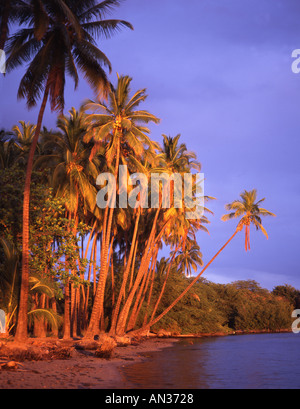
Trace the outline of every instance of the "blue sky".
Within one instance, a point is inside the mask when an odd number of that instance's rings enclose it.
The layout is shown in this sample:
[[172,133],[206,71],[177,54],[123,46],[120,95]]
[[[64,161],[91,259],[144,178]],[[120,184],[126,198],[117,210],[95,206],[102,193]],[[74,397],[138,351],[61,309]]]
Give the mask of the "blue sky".
[[[300,4],[298,0],[148,0],[125,0],[120,8],[113,13],[113,17],[125,19],[133,24],[135,31],[124,30],[110,40],[99,40],[99,46],[112,62],[113,72],[109,79],[115,83],[117,73],[133,76],[132,90],[146,88],[149,96],[144,107],[161,118],[161,124],[151,127],[153,138],[161,142],[161,134],[175,136],[180,132],[189,149],[196,152],[206,179],[205,185],[206,193],[219,199],[209,205],[216,215],[211,217],[210,236],[201,233],[198,237],[206,263],[231,235],[235,228],[235,222],[224,223],[220,221],[225,204],[235,199],[245,189],[257,188],[259,197],[266,197],[265,207],[276,214],[277,218],[264,219],[264,224],[270,236],[268,242],[260,232],[251,231],[251,252],[245,253],[243,237],[237,237],[205,274],[206,279],[223,283],[239,279],[254,279],[270,290],[276,285],[288,283],[300,288],[300,270],[298,265],[299,233],[300,185],[299,152],[300,74],[296,75],[291,70],[293,50],[300,48]],[[24,101],[16,102],[16,92],[22,69],[1,78],[0,126],[10,128],[19,120],[36,122],[37,110],[27,111]],[[66,111],[74,105],[77,109],[85,98],[93,98],[92,92],[82,78],[77,92],[69,79],[66,91]],[[55,127],[55,117],[48,109],[43,123],[49,127]]]

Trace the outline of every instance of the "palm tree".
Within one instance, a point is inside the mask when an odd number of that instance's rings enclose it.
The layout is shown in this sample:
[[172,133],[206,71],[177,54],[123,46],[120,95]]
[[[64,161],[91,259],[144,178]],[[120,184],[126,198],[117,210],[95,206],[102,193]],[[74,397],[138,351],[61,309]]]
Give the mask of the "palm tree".
[[36,128],[36,126],[32,124],[28,123],[26,123],[23,121],[19,121],[20,126],[16,125],[11,129],[14,133],[16,137],[16,143],[18,147],[19,151],[17,162],[23,164],[21,165],[26,165],[29,151],[33,140]]
[[[275,216],[274,214],[263,208],[259,208],[259,204],[263,202],[265,198],[255,203],[257,196],[257,192],[255,189],[249,192],[245,191],[241,194],[242,201],[235,201],[227,206],[225,208],[236,211],[222,217],[223,222],[224,221],[231,219],[235,217],[242,217],[238,224],[234,233],[221,249],[216,254],[195,278],[191,282],[183,292],[173,302],[170,306],[166,309],[156,318],[147,325],[138,331],[142,331],[149,328],[154,325],[159,321],[181,300],[198,281],[199,279],[207,269],[219,255],[229,244],[238,233],[242,231],[244,227],[248,229],[251,223],[258,229],[262,230],[267,237],[267,234],[261,223],[261,216]],[[247,243],[248,241],[248,237],[246,237]]]
[[[45,31],[45,27],[49,21],[45,7],[46,0],[0,0],[0,49],[4,50],[8,39],[9,39],[10,25],[16,23],[20,24],[33,22],[35,29],[35,34],[37,39],[41,39],[41,34]],[[57,6],[64,8],[64,0],[54,0]]]
[[[4,262],[3,267],[0,272],[0,291],[2,302],[6,312],[6,324],[5,333],[7,337],[14,327],[14,318],[18,305],[18,298],[20,283],[20,271],[19,267],[20,255],[14,244],[7,239],[0,237],[0,248],[2,247],[4,258]],[[52,310],[48,310],[44,308],[39,308],[36,306],[32,310],[28,312],[28,317],[32,316],[35,320],[41,318],[47,321],[52,327],[56,327],[57,325],[58,316]],[[32,296],[41,293],[49,296],[53,296],[53,291],[47,282],[33,276],[31,276],[29,282],[31,286],[30,291]]]
[[268,235],[265,229],[262,225],[262,216],[271,216],[275,217],[275,215],[267,210],[258,206],[265,201],[265,197],[257,202],[257,190],[253,189],[252,191],[245,191],[240,195],[242,200],[236,200],[231,203],[226,205],[225,208],[230,212],[222,217],[222,220],[225,221],[235,218],[241,218],[240,222],[245,228],[245,249],[246,251],[250,250],[250,225],[253,224],[257,230],[261,230],[268,240]]
[[12,328],[12,318],[17,308],[18,301],[16,288],[18,288],[19,283],[18,268],[19,258],[19,254],[17,250],[14,245],[10,241],[0,237],[0,245],[3,249],[4,257],[4,261],[3,268],[0,272],[0,291],[3,305],[6,307],[6,325],[5,332],[7,336]]
[[179,253],[175,260],[177,266],[179,271],[188,276],[192,276],[192,268],[196,273],[199,266],[203,266],[202,254],[199,246],[196,242],[188,239],[187,243],[184,247],[180,249]]
[[22,287],[16,341],[27,339],[27,311],[29,264],[29,216],[30,186],[34,155],[40,134],[44,113],[48,99],[50,99],[51,110],[62,112],[64,107],[65,74],[69,74],[74,80],[76,89],[79,81],[77,66],[98,95],[107,93],[108,83],[103,66],[111,69],[110,61],[98,48],[92,36],[102,34],[108,37],[123,26],[133,28],[130,24],[121,20],[102,20],[105,13],[114,6],[120,5],[118,1],[106,0],[99,4],[94,1],[79,2],[74,0],[53,0],[55,1],[34,2],[42,5],[42,9],[38,10],[29,28],[20,29],[8,42],[8,56],[7,67],[8,71],[13,69],[24,63],[30,62],[27,70],[21,81],[18,93],[18,98],[26,98],[29,109],[35,105],[42,95],[42,102],[39,114],[34,138],[31,147],[28,160],[24,190],[23,217],[22,272]]
[[6,131],[3,129],[4,130],[0,130],[0,169],[5,169],[11,167],[15,162],[15,161],[17,154],[16,144],[14,139],[12,138],[13,134],[10,132]]
[[[202,226],[202,222],[205,223],[209,221],[203,216],[199,224],[186,219],[182,209],[174,209],[172,201],[171,209],[165,212],[163,222],[168,221],[164,231],[163,239],[166,245],[171,247],[173,250],[168,261],[168,268],[166,268],[165,277],[159,296],[152,312],[151,321],[153,320],[164,293],[169,276],[174,266],[174,262],[181,267],[184,259],[184,254],[188,259],[186,266],[190,267],[190,262],[193,263],[193,267],[197,266],[196,262],[201,265],[202,259],[202,255],[199,248],[196,244],[195,231],[199,230]],[[163,148],[161,152],[160,159],[165,167],[164,171],[172,174],[177,173],[183,176],[186,173],[191,173],[193,169],[200,171],[202,166],[197,160],[196,154],[188,151],[185,144],[179,144],[180,134],[174,138],[163,135]],[[176,187],[175,182],[171,181],[171,196],[173,201],[173,194]],[[193,238],[194,247],[189,246]]]
[[163,147],[161,156],[164,161],[167,168],[171,170],[171,174],[177,172],[182,174],[186,172],[191,172],[193,169],[200,172],[201,168],[201,164],[196,160],[197,158],[196,154],[187,150],[186,144],[179,144],[180,134],[175,137],[169,137],[163,134]]
[[[174,209],[173,194],[178,185],[172,180],[170,186],[170,195],[172,199],[170,203],[171,208],[165,211],[159,208],[155,215],[154,222],[152,220],[147,231],[148,236],[152,234],[154,242],[146,259],[144,251],[147,247],[143,248],[143,257],[144,263],[140,267],[133,287],[129,294],[123,309],[120,315],[117,327],[117,331],[120,335],[124,333],[127,319],[133,298],[140,285],[134,306],[127,326],[128,330],[132,329],[137,319],[137,313],[141,305],[141,300],[147,289],[150,282],[150,276],[152,269],[152,263],[156,261],[156,249],[157,243],[163,238],[167,246],[170,245],[174,250],[165,276],[165,280],[159,296],[152,313],[152,317],[154,316],[164,293],[167,281],[177,252],[184,242],[183,238],[192,233],[194,224],[185,219],[182,209]],[[172,175],[176,173],[182,176],[187,172],[191,172],[193,169],[200,170],[201,166],[197,161],[196,154],[188,151],[185,144],[179,144],[180,134],[174,138],[163,135],[164,139],[164,143],[153,163],[148,169],[140,164],[133,157],[131,159],[140,173],[146,174],[160,173]],[[146,242],[148,245],[152,242],[146,237]],[[198,230],[202,226],[198,222],[197,226]],[[150,269],[147,268],[151,260]],[[163,203],[160,198],[160,206]],[[144,221],[143,225],[148,225]],[[158,165],[155,169],[155,164]]]
[[96,210],[96,189],[92,182],[97,178],[99,171],[99,164],[96,157],[90,162],[90,147],[83,142],[83,138],[87,131],[86,117],[83,110],[76,111],[73,107],[69,112],[69,116],[61,115],[57,121],[57,127],[60,132],[44,134],[42,141],[44,150],[52,149],[52,154],[40,156],[34,165],[37,167],[44,167],[48,160],[53,169],[53,172],[51,184],[58,197],[63,197],[65,201],[67,211],[72,214],[72,218],[75,220],[77,216],[79,204],[83,204],[82,208],[86,214],[87,210],[92,213]]
[[[144,154],[146,145],[152,152],[157,146],[150,139],[147,134],[151,131],[143,125],[151,122],[158,123],[159,119],[147,111],[137,109],[141,102],[145,101],[147,97],[145,89],[137,91],[131,98],[130,93],[130,86],[132,78],[125,76],[118,76],[118,83],[116,89],[111,85],[108,95],[109,106],[99,100],[98,102],[88,101],[85,105],[85,109],[93,112],[89,116],[89,120],[94,131],[88,134],[85,141],[89,142],[93,137],[95,144],[92,157],[96,153],[98,148],[103,145],[103,141],[107,143],[105,154],[108,168],[113,167],[115,179],[118,183],[119,163],[126,164],[128,156],[133,153],[138,159]],[[101,249],[101,267],[98,285],[89,326],[88,330],[86,334],[86,338],[92,338],[97,332],[97,327],[103,313],[104,295],[108,271],[108,260],[109,248],[111,241],[111,232],[115,201],[110,208],[106,207],[104,216]]]
[[[142,254],[141,260],[143,260],[149,243],[149,235],[153,227],[153,219],[154,213],[144,209],[138,204],[131,215],[129,208],[127,211],[129,217],[135,219],[134,230],[129,232],[129,236],[131,239],[129,256],[126,262],[126,269],[124,266],[124,271],[121,288],[112,319],[110,334],[115,334],[117,330],[122,332],[124,323],[127,319],[131,304],[133,300],[139,284],[143,277],[145,278],[144,269],[139,268],[134,284],[133,282],[133,273],[137,264],[137,259],[136,254],[139,249],[139,253]],[[146,176],[149,184],[152,173],[158,173],[162,171],[162,167],[156,167],[159,163],[158,156],[154,157],[153,151],[149,149],[144,151],[143,157],[142,159],[133,154],[128,155],[128,161],[130,168],[134,171]],[[129,276],[131,270],[131,283],[129,287],[129,294],[126,300],[127,308],[121,312],[120,317],[119,316],[120,308],[122,300],[125,296],[125,291]],[[133,311],[136,310],[139,299],[142,294],[140,291],[136,301],[135,307]],[[142,203],[143,199],[139,192],[139,199]],[[154,255],[156,251],[152,247],[151,251]],[[140,243],[140,249],[138,245],[139,238],[141,238]],[[156,213],[159,214],[160,208]],[[158,220],[156,216],[154,219]],[[142,231],[144,228],[144,235]],[[148,244],[145,246],[145,242]]]
[[[50,163],[53,169],[51,184],[57,197],[63,198],[70,219],[74,220],[73,233],[76,237],[79,218],[82,220],[84,215],[93,214],[99,217],[96,206],[96,189],[94,184],[99,172],[99,164],[96,156],[90,162],[90,147],[82,141],[89,128],[86,123],[86,116],[82,109],[78,112],[73,108],[69,112],[69,116],[60,116],[57,122],[57,126],[60,132],[55,133],[43,134],[42,145],[45,151],[52,151],[52,154],[42,156],[36,161],[35,166],[45,167],[45,163]],[[65,301],[67,307],[65,313],[65,329],[64,338],[70,338],[70,326],[68,325],[69,315],[68,311],[69,285],[69,279],[65,286]],[[72,307],[72,329],[75,325],[74,312],[74,286],[71,285],[73,293],[71,295]]]
[[[22,2],[18,0],[0,0],[0,50],[4,50],[7,40],[9,36],[9,28],[11,24],[17,21],[21,22],[22,20],[24,21],[31,16],[32,18],[32,14],[31,10],[27,9],[25,2],[22,8]],[[23,19],[21,17],[23,14]]]

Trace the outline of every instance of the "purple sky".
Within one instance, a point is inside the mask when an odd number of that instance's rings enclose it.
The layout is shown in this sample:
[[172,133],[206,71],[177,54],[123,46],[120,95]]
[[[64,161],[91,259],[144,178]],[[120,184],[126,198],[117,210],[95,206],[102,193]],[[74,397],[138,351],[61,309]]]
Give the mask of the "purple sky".
[[[162,119],[161,124],[152,127],[152,138],[161,141],[161,133],[174,136],[180,132],[188,148],[196,152],[206,178],[206,193],[219,199],[208,206],[216,213],[211,219],[210,236],[199,234],[199,240],[206,263],[233,233],[236,221],[225,223],[220,221],[226,203],[236,199],[243,190],[257,188],[259,197],[266,197],[265,207],[275,213],[278,217],[263,220],[270,237],[268,242],[260,232],[251,231],[251,252],[244,252],[244,237],[236,237],[205,275],[208,280],[224,283],[239,279],[255,279],[268,289],[286,282],[300,288],[300,269],[298,265],[299,238],[300,180],[299,162],[300,144],[298,133],[300,105],[300,76],[291,72],[292,51],[300,47],[300,0],[173,0],[127,0],[112,16],[130,21],[135,26],[135,31],[124,30],[112,39],[99,42],[100,47],[112,62],[113,72],[110,78],[115,84],[116,72],[133,76],[132,90],[147,88],[149,97],[144,107]],[[21,72],[17,71],[1,79],[1,96],[0,127],[10,128],[20,120],[36,122],[37,110],[27,111],[24,101],[17,102],[16,95]],[[84,98],[93,98],[92,92],[83,79],[76,93],[70,80],[66,90],[66,111],[74,105],[77,109]],[[55,116],[47,112],[44,123],[48,127],[55,127]]]

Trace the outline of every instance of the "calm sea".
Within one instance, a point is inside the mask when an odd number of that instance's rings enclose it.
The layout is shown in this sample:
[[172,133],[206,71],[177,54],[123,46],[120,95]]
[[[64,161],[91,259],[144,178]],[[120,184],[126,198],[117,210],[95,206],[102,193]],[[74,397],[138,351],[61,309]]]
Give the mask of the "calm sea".
[[244,389],[300,389],[300,335],[290,334],[263,334],[261,335],[251,335],[233,336],[222,338],[211,338],[187,340],[181,341],[172,347],[159,352],[151,353],[147,361],[128,366],[124,371],[127,380],[137,389]]

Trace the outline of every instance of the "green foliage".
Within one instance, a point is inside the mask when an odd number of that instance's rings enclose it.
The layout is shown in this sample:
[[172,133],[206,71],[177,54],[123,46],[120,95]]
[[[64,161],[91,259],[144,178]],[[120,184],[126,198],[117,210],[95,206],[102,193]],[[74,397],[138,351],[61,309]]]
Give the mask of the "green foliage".
[[[241,281],[226,285],[216,284],[200,279],[191,292],[184,298],[160,321],[154,326],[154,330],[163,329],[184,334],[188,334],[241,331],[261,331],[265,330],[276,331],[291,328],[291,312],[294,308],[289,301],[261,288],[259,284],[254,281]],[[190,279],[185,277],[181,274],[175,273],[170,278],[158,313],[162,312],[187,286]]]
[[40,193],[45,195],[44,197],[43,206],[33,208],[33,212],[36,212],[35,217],[35,221],[30,228],[30,245],[31,251],[30,266],[30,270],[38,277],[42,276],[54,279],[54,281],[61,281],[65,283],[68,279],[77,284],[82,282],[80,276],[85,273],[86,266],[88,261],[79,257],[80,249],[78,245],[79,238],[83,236],[89,231],[89,227],[81,222],[76,226],[77,234],[74,235],[74,221],[64,217],[66,211],[63,199],[52,197],[51,189],[45,194],[45,187],[39,187],[43,190]]
[[0,250],[1,254],[0,273],[0,309],[3,309],[7,314],[11,314],[18,302],[18,292],[15,290],[19,288],[20,281],[18,273],[19,255],[18,251],[12,243],[4,238],[0,238]]
[[[44,185],[44,172],[34,172],[32,182],[30,213],[31,218],[30,231],[30,287],[31,297],[36,292],[45,294],[50,298],[55,297],[59,299],[63,297],[61,284],[69,280],[77,286],[85,281],[81,278],[84,274],[88,260],[79,257],[80,249],[78,243],[80,239],[86,235],[90,228],[82,222],[78,223],[76,227],[77,234],[74,235],[75,222],[65,217],[66,211],[63,199],[53,197],[52,190]],[[0,293],[1,305],[9,311],[13,309],[18,303],[20,279],[20,266],[22,217],[22,203],[23,187],[25,175],[23,170],[17,166],[8,169],[0,170],[1,193],[0,198],[0,224],[2,232],[0,251]]]
[[286,284],[283,286],[278,286],[274,288],[273,293],[275,296],[284,298],[285,299],[297,309],[300,308],[300,291],[291,286],[291,285]]

